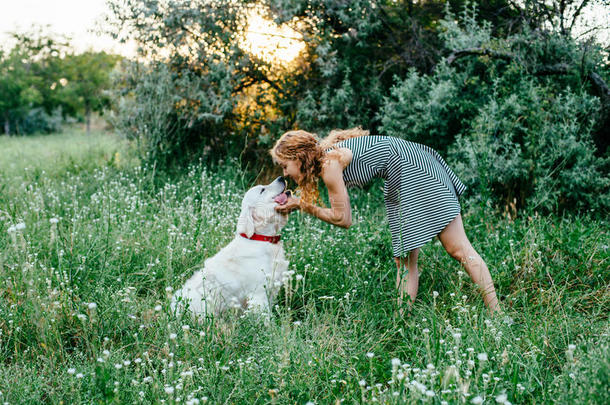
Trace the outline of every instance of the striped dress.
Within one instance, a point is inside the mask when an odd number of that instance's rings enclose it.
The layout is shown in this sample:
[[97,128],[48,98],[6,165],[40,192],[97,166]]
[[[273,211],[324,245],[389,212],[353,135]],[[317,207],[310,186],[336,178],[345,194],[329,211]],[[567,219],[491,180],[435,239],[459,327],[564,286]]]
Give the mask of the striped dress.
[[374,178],[385,178],[384,197],[392,239],[394,257],[405,257],[409,251],[421,247],[444,229],[460,212],[458,197],[466,188],[438,153],[433,149],[423,145],[388,136],[362,136],[341,141],[331,148],[349,148],[353,155],[352,162],[343,170],[343,178],[347,187],[362,186]]

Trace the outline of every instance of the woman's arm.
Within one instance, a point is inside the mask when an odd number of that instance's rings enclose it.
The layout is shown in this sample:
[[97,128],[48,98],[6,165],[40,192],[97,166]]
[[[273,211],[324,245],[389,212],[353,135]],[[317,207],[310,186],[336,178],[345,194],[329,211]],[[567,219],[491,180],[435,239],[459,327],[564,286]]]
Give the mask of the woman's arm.
[[[345,228],[349,228],[352,224],[351,207],[348,192],[343,180],[343,171],[345,162],[335,158],[326,160],[322,171],[321,176],[327,188],[331,207],[327,208],[320,207],[313,204],[307,203],[297,198],[290,198],[286,204],[276,208],[281,212],[290,212],[295,209],[299,208],[303,211],[320,219],[331,224]],[[351,150],[350,154],[349,158],[351,158]]]
[[343,167],[338,160],[332,159],[326,163],[322,174],[322,178],[328,190],[329,199],[331,206],[330,208],[324,208],[304,202],[300,202],[300,206],[301,210],[331,224],[348,229],[352,223],[351,207],[348,192],[343,180]]

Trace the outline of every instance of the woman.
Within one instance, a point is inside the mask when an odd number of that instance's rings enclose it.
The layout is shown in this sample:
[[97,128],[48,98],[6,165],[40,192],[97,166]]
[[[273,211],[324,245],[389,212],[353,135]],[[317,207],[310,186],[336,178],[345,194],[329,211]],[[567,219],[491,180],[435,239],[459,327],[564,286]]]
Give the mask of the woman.
[[[347,187],[360,186],[377,177],[385,178],[384,197],[391,231],[394,260],[397,267],[396,285],[399,292],[398,302],[401,306],[405,290],[410,298],[410,303],[415,300],[418,288],[418,277],[417,260],[420,247],[437,235],[448,253],[462,264],[472,279],[482,291],[484,302],[491,312],[499,310],[498,302],[492,280],[486,264],[472,246],[464,231],[458,197],[466,188],[437,152],[426,146],[387,136],[369,136],[369,132],[358,128],[332,131],[327,138],[320,141],[315,135],[302,130],[290,131],[282,135],[270,152],[275,162],[283,168],[284,175],[293,178],[299,186],[301,198],[292,197],[283,205],[275,208],[279,211],[287,213],[299,209],[333,225],[349,228],[352,222],[350,202]],[[331,208],[319,207],[318,178],[327,186]]]

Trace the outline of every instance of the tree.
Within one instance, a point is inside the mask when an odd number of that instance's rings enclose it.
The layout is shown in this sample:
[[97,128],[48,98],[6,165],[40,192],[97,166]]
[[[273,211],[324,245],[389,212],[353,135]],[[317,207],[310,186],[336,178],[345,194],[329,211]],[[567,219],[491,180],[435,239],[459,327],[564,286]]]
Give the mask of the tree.
[[[128,69],[123,77],[120,102],[134,113],[129,115],[121,114],[130,125],[117,125],[127,131],[124,135],[134,138],[146,136],[148,132],[135,132],[137,128],[177,128],[163,140],[142,141],[142,145],[158,145],[163,151],[145,151],[147,158],[156,156],[159,164],[182,158],[205,148],[225,154],[232,149],[232,153],[244,144],[243,137],[248,138],[270,121],[239,113],[239,107],[253,88],[257,88],[257,99],[265,104],[261,111],[283,99],[281,78],[270,76],[270,64],[245,52],[239,44],[247,28],[247,14],[257,2],[225,0],[211,1],[204,0],[167,2],[155,0],[141,1],[109,0],[116,36],[120,39],[130,38],[138,41],[140,55],[150,61],[145,65]],[[156,118],[149,126],[145,121],[152,115],[139,112],[150,111],[160,107],[169,123],[160,123]],[[151,88],[155,68],[163,76],[158,89]],[[139,111],[129,107],[136,103],[156,103],[163,100],[160,106],[150,105]],[[167,112],[167,100],[172,100],[172,113]],[[155,94],[147,101],[145,94]],[[162,90],[170,94],[159,94]]]
[[87,134],[90,134],[91,112],[101,112],[110,105],[110,97],[108,91],[112,87],[110,73],[121,57],[103,52],[95,52],[89,51],[81,54],[69,54],[64,57],[59,64],[63,69],[59,80],[63,82],[58,89],[58,94],[55,98],[58,104],[66,106],[68,111],[83,112],[85,117]]
[[70,47],[67,39],[46,33],[41,27],[28,33],[12,33],[15,44],[10,51],[0,52],[0,116],[3,121],[5,133],[17,133],[56,130],[56,125],[46,125],[45,121],[59,121],[52,114],[59,116],[61,110],[64,117],[84,114],[87,124],[87,133],[90,129],[90,116],[93,111],[101,111],[109,105],[110,100],[106,92],[111,86],[110,74],[119,57],[101,52],[89,52],[78,54],[69,53]]
[[[456,64],[466,55],[500,58],[504,50],[489,47],[479,51],[462,47],[450,48],[443,47],[443,18],[447,4],[458,10],[468,3],[477,5],[473,19],[487,21],[486,34],[495,41],[520,33],[522,38],[532,35],[542,39],[546,34],[544,21],[536,18],[530,8],[509,0],[480,1],[452,0],[413,1],[409,0],[259,0],[245,1],[223,0],[214,1],[108,0],[113,10],[117,37],[139,41],[141,55],[151,62],[129,71],[131,76],[125,78],[122,92],[125,102],[147,103],[146,94],[155,94],[150,100],[162,100],[163,117],[170,122],[145,124],[149,114],[138,115],[136,108],[127,109],[135,113],[126,119],[131,124],[122,126],[132,137],[145,136],[134,128],[172,128],[171,134],[161,142],[142,142],[163,149],[163,153],[147,153],[169,161],[189,155],[199,157],[202,150],[240,155],[250,162],[261,163],[268,158],[265,151],[282,132],[298,127],[322,134],[331,129],[360,125],[374,132],[388,128],[423,139],[429,132],[437,134],[435,147],[446,149],[460,130],[462,122],[474,117],[491,87],[485,75],[481,86],[472,85],[478,97],[461,103],[459,86],[438,86],[436,97],[425,98],[426,94],[412,93],[396,102],[395,114],[411,114],[415,121],[423,111],[438,111],[438,116],[428,115],[426,121],[400,122],[383,109],[392,105],[384,100],[410,87],[395,89],[396,82],[411,76],[414,90],[424,83],[434,84],[434,72],[440,60],[453,58]],[[243,48],[240,43],[248,31],[248,17],[252,10],[259,10],[278,24],[288,25],[302,38],[305,48],[288,68],[281,68]],[[596,54],[592,47],[590,53],[566,52],[553,37],[545,43],[548,47],[532,47],[532,53],[522,52],[526,66],[555,68],[553,61]],[[163,72],[163,95],[153,88],[155,71]],[[480,64],[472,64],[471,77],[478,77]],[[443,95],[452,98],[454,105],[442,104]],[[407,111],[412,105],[415,100],[420,112]],[[516,45],[527,49],[531,44],[524,40]],[[581,65],[586,70],[591,64],[585,60]],[[534,65],[526,63],[528,58],[537,60]],[[154,111],[154,106],[147,106],[144,111]],[[133,119],[142,120],[133,126]],[[510,54],[504,60],[513,60]]]
[[42,98],[40,93],[37,89],[38,79],[33,73],[30,63],[30,56],[27,50],[17,46],[7,53],[0,51],[0,115],[3,121],[5,134],[10,135],[12,131],[17,131],[19,128],[11,129],[11,122],[17,122],[27,109],[41,102]]

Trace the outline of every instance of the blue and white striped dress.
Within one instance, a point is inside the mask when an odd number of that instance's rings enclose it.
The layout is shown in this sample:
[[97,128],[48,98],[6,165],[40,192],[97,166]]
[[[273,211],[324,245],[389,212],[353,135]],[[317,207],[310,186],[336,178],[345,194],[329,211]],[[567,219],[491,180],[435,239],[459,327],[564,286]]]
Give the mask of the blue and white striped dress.
[[421,247],[444,229],[460,212],[459,196],[466,188],[438,153],[433,149],[423,145],[388,136],[363,136],[345,140],[335,144],[333,148],[349,148],[353,155],[352,162],[343,170],[343,178],[347,187],[362,186],[374,178],[385,178],[384,197],[392,239],[394,257],[405,257],[409,251]]

